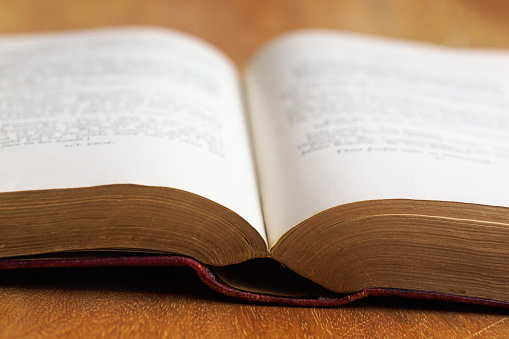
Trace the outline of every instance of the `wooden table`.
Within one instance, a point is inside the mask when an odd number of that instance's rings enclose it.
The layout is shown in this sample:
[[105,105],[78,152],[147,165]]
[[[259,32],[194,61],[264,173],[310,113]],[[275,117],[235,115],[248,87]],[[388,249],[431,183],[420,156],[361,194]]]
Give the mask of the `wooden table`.
[[[191,337],[195,336],[218,337],[246,336],[267,337],[287,336],[296,337],[314,336],[441,337],[494,337],[509,333],[508,311],[435,302],[384,298],[374,298],[336,309],[321,309],[273,306],[242,303],[219,295],[203,286],[192,271],[182,268],[171,269],[149,268],[121,269],[55,270],[4,272],[0,275],[0,337],[99,337]],[[504,0],[416,0],[384,1],[380,0],[284,1],[182,1],[26,0],[0,0],[0,34],[122,25],[153,25],[170,27],[199,36],[219,47],[242,68],[255,50],[272,37],[288,30],[310,27],[330,28],[439,43],[452,46],[509,48],[509,2]]]

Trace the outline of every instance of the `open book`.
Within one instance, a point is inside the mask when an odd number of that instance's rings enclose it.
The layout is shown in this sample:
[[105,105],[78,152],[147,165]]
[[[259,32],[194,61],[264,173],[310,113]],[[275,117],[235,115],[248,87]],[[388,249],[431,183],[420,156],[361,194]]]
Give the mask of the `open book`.
[[0,43],[0,268],[125,262],[154,262],[166,257],[216,267],[237,264],[259,258],[270,258],[326,289],[341,294],[363,291],[404,291],[425,295],[454,295],[459,299],[509,302],[509,52],[461,50],[323,31],[305,31],[289,34],[270,43],[256,55],[242,74],[217,49],[192,37],[163,29],[132,28],[56,34],[1,37]]

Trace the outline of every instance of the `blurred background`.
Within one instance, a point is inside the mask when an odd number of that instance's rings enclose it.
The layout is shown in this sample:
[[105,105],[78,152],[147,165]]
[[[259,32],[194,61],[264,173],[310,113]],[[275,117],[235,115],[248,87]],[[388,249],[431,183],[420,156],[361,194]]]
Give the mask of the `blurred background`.
[[509,1],[503,0],[354,0],[322,0],[318,1],[296,0],[220,0],[216,1],[204,0],[72,0],[0,0],[0,34],[75,29],[124,25],[150,25],[167,27],[187,32],[200,37],[220,48],[242,67],[257,48],[271,38],[286,31],[312,27],[342,30],[431,42],[452,46],[473,47],[496,47],[509,48]]

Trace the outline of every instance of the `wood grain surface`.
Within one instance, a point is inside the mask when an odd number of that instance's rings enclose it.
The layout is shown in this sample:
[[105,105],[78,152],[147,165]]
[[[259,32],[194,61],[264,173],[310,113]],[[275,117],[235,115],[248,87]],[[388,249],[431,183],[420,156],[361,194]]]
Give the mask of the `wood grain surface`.
[[[502,310],[437,302],[384,298],[373,298],[335,309],[285,307],[240,303],[210,291],[197,279],[192,271],[182,268],[163,269],[159,268],[69,270],[57,269],[0,272],[0,337],[144,337],[337,337],[453,337],[457,338],[504,337],[509,334],[509,312]],[[201,37],[222,49],[241,69],[256,49],[271,38],[288,30],[311,27],[330,28],[437,43],[451,46],[509,48],[509,1],[501,0],[390,0],[270,1],[200,1],[54,0],[0,0],[0,34],[48,31],[124,25],[153,25],[174,28]]]

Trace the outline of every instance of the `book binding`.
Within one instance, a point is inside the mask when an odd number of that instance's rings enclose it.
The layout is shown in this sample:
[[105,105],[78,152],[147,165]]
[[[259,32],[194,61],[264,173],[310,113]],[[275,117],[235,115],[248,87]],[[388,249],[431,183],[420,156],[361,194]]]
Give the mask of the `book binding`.
[[218,277],[205,265],[194,259],[185,256],[167,255],[159,256],[130,256],[108,257],[63,258],[51,259],[10,259],[0,261],[0,269],[58,268],[129,267],[188,267],[193,269],[203,283],[213,290],[226,296],[246,301],[281,305],[315,307],[335,307],[342,306],[357,300],[372,296],[398,297],[462,303],[496,307],[509,308],[508,302],[436,292],[395,289],[389,288],[371,288],[348,294],[339,294],[335,297],[297,298],[250,292],[234,288],[225,283]]

